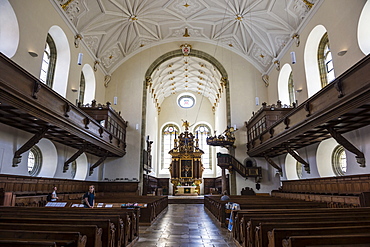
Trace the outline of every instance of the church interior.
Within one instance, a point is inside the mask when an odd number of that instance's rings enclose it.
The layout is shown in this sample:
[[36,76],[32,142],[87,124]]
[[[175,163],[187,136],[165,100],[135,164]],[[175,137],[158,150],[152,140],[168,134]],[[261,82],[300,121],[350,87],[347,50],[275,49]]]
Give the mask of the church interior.
[[[370,168],[369,160],[370,154],[370,56],[370,0],[224,0],[42,0],[36,1],[0,0],[0,229],[0,246],[314,246],[369,246]],[[94,209],[88,212],[83,208],[87,202],[81,196],[94,184]],[[57,187],[58,199],[48,202],[48,196]],[[197,212],[199,217],[187,216],[188,212]],[[60,234],[50,232],[51,223]],[[72,236],[67,230],[79,232]],[[209,226],[214,231],[204,231]]]

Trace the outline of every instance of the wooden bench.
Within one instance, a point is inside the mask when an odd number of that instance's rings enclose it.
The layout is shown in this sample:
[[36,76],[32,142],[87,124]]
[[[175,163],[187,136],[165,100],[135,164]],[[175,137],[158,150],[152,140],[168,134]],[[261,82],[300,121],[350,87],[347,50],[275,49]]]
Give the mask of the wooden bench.
[[32,224],[53,224],[57,225],[61,224],[68,225],[72,224],[81,225],[97,225],[97,227],[102,228],[102,246],[112,247],[116,246],[115,243],[115,232],[116,230],[114,224],[108,219],[79,219],[57,218],[34,218],[30,217],[26,218],[26,216],[22,217],[16,216],[10,217],[12,216],[3,216],[3,214],[0,218],[0,223],[15,223],[19,224],[23,223]]
[[57,243],[52,241],[53,240],[29,240],[11,239],[0,239],[0,246],[7,247],[33,247],[31,246],[40,247],[58,247]]
[[10,240],[11,239],[16,240],[23,239],[42,241],[46,240],[55,242],[59,246],[83,247],[85,247],[87,239],[86,235],[81,235],[80,232],[70,232],[48,231],[24,230],[14,230],[4,229],[0,231],[0,239],[6,239]]
[[117,243],[121,243],[122,246],[126,246],[130,243],[137,240],[139,234],[138,231],[138,221],[140,209],[110,208],[96,208],[92,209],[78,208],[54,208],[50,207],[42,208],[36,208],[0,207],[0,210],[5,213],[12,214],[24,214],[29,215],[36,214],[37,217],[39,213],[40,214],[45,214],[44,218],[45,217],[58,217],[62,215],[62,213],[64,217],[84,217],[83,215],[94,218],[99,217],[104,218],[108,218],[114,223],[117,228],[116,241]]
[[[310,202],[298,201],[287,199],[283,199],[266,196],[231,196],[229,201],[221,201],[219,196],[205,196],[204,205],[218,220],[222,226],[227,226],[226,219],[230,211],[224,207],[229,202],[238,203],[241,209],[253,209],[260,208],[264,209],[283,208],[313,208],[326,207],[326,203],[316,203]],[[234,223],[238,224],[238,222],[233,219]]]
[[287,239],[292,236],[300,236],[323,235],[344,235],[360,233],[370,233],[370,225],[363,226],[359,225],[354,225],[348,226],[350,225],[343,226],[340,222],[336,225],[341,225],[340,227],[336,226],[337,227],[331,227],[303,228],[275,228],[271,231],[268,232],[269,244],[267,245],[261,245],[259,246],[279,247],[283,247],[282,243],[284,239]]
[[9,230],[30,230],[43,231],[47,231],[51,229],[55,231],[78,231],[87,237],[86,247],[102,247],[102,242],[101,238],[102,234],[102,229],[97,227],[96,225],[71,225],[49,224],[36,224],[16,223],[0,223],[0,230],[8,229]]
[[325,235],[303,236],[293,236],[283,240],[283,247],[291,247],[314,246],[318,246],[318,245],[322,246],[326,245],[330,246],[337,245],[347,245],[352,247],[359,246],[364,247],[362,246],[367,246],[370,242],[370,233],[362,233],[360,234],[334,235]]
[[[316,215],[312,214],[307,216],[301,216],[297,215],[295,216],[277,215],[268,217],[252,218],[254,217],[249,218],[247,228],[244,236],[241,236],[241,244],[245,244],[247,246],[255,246],[256,239],[255,237],[256,235],[255,230],[258,225],[262,222],[310,222],[308,223],[317,222],[338,222],[338,218],[349,220],[355,220],[359,221],[364,220],[370,220],[370,215],[333,215],[329,216],[321,215]],[[256,234],[259,236],[259,233]]]
[[72,218],[78,217],[79,218],[105,218],[109,219],[114,223],[117,228],[116,237],[116,241],[118,245],[126,246],[130,243],[134,241],[138,238],[138,225],[139,209],[108,208],[96,208],[92,209],[76,208],[53,208],[49,207],[43,208],[29,208],[7,207],[1,207],[2,211],[7,214],[12,215],[20,215],[18,214],[26,215],[26,217],[44,217],[48,218],[52,217],[60,217],[60,216]]
[[[148,207],[140,208],[140,214],[139,225],[151,225],[153,222],[163,210],[167,208],[168,204],[168,196],[139,196],[111,197],[104,197],[100,196],[95,200],[100,203],[112,204],[133,203],[138,203],[147,204]],[[80,203],[80,200],[68,200],[68,202],[75,203]]]

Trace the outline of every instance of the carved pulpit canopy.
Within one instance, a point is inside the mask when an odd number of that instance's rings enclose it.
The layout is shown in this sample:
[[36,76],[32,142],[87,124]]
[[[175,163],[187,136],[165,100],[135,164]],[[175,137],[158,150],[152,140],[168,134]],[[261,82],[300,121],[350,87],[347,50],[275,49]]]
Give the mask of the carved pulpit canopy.
[[234,127],[230,127],[228,126],[225,131],[221,134],[217,136],[217,135],[207,137],[207,144],[213,146],[232,147],[234,147],[235,137],[235,136],[234,132],[238,130]]

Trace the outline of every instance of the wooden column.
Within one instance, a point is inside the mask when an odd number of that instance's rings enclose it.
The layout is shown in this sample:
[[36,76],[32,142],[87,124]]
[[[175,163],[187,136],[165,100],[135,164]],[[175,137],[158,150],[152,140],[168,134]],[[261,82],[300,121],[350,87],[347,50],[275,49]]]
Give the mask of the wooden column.
[[226,168],[224,167],[222,167],[222,189],[221,193],[228,190],[226,189],[229,187],[227,183],[226,174]]

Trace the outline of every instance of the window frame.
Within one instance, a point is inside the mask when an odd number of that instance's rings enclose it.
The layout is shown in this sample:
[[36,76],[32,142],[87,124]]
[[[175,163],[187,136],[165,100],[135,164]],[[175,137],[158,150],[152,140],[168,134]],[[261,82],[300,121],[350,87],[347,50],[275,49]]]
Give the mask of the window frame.
[[[35,145],[29,150],[28,159],[28,163],[27,161],[28,167],[28,174],[33,177],[37,176],[40,173],[42,165],[43,158],[41,149]],[[33,155],[33,166],[31,170],[29,169],[30,163],[30,155]]]
[[[168,164],[165,164],[165,163],[168,158],[171,158],[171,155],[168,154],[169,151],[174,148],[174,142],[175,136],[179,135],[180,134],[179,129],[175,124],[171,123],[170,124],[166,124],[162,129],[161,134],[161,169],[168,169],[171,163],[171,161],[168,165],[168,167],[164,166]],[[168,130],[167,129],[171,127],[173,127],[173,131],[172,132],[168,132]],[[170,136],[168,141],[165,137],[165,135],[169,134]],[[166,143],[164,142],[169,141],[169,144]],[[169,149],[165,147],[169,145]],[[165,133],[166,132],[167,132],[169,133]]]
[[[42,64],[40,74],[40,80],[44,83],[51,88],[53,87],[54,77],[56,65],[57,57],[57,52],[56,45],[51,35],[49,34],[48,33],[47,38],[45,44],[45,48],[43,54]],[[44,72],[46,75],[46,80],[44,81],[41,77]],[[43,66],[47,63],[47,71],[43,70]],[[45,60],[45,56],[47,56],[47,61]],[[49,52],[48,53],[47,48],[49,48]]]
[[[210,136],[211,132],[211,129],[209,125],[205,124],[199,124],[195,126],[194,131],[196,133],[196,137],[198,137],[199,141],[198,140],[199,145],[199,149],[201,149],[204,153],[201,158],[203,166],[207,169],[212,169],[212,164],[213,166],[212,159],[212,150],[211,145],[207,145],[206,139]],[[199,133],[200,130],[197,130],[201,128],[202,127],[206,128],[206,131],[203,132],[201,137],[201,135]],[[208,167],[205,167],[205,163],[206,164],[208,163]],[[204,162],[206,161],[204,160],[208,159],[208,162]],[[207,153],[208,155],[208,157],[204,157],[206,156]],[[207,151],[206,149],[207,147]]]
[[84,104],[84,100],[86,84],[85,77],[83,71],[81,71],[80,82],[79,87],[79,91],[78,102],[81,102],[79,103]]
[[[333,149],[331,161],[334,174],[337,176],[343,176],[346,174],[347,168],[347,162],[346,156],[345,149],[342,145],[338,145]],[[345,166],[343,170],[343,167],[343,159],[345,163]],[[344,160],[343,157],[343,153],[344,155]]]
[[[320,74],[321,86],[322,88],[329,84],[331,82],[335,80],[334,66],[332,58],[332,54],[330,50],[330,45],[327,31],[321,39],[319,44],[318,51],[318,55],[317,53],[318,59],[319,72]],[[333,79],[329,81],[329,75],[330,77],[332,72],[333,74]],[[328,70],[329,66],[329,64],[331,68],[332,69]],[[328,59],[329,57],[330,55],[330,59]]]

